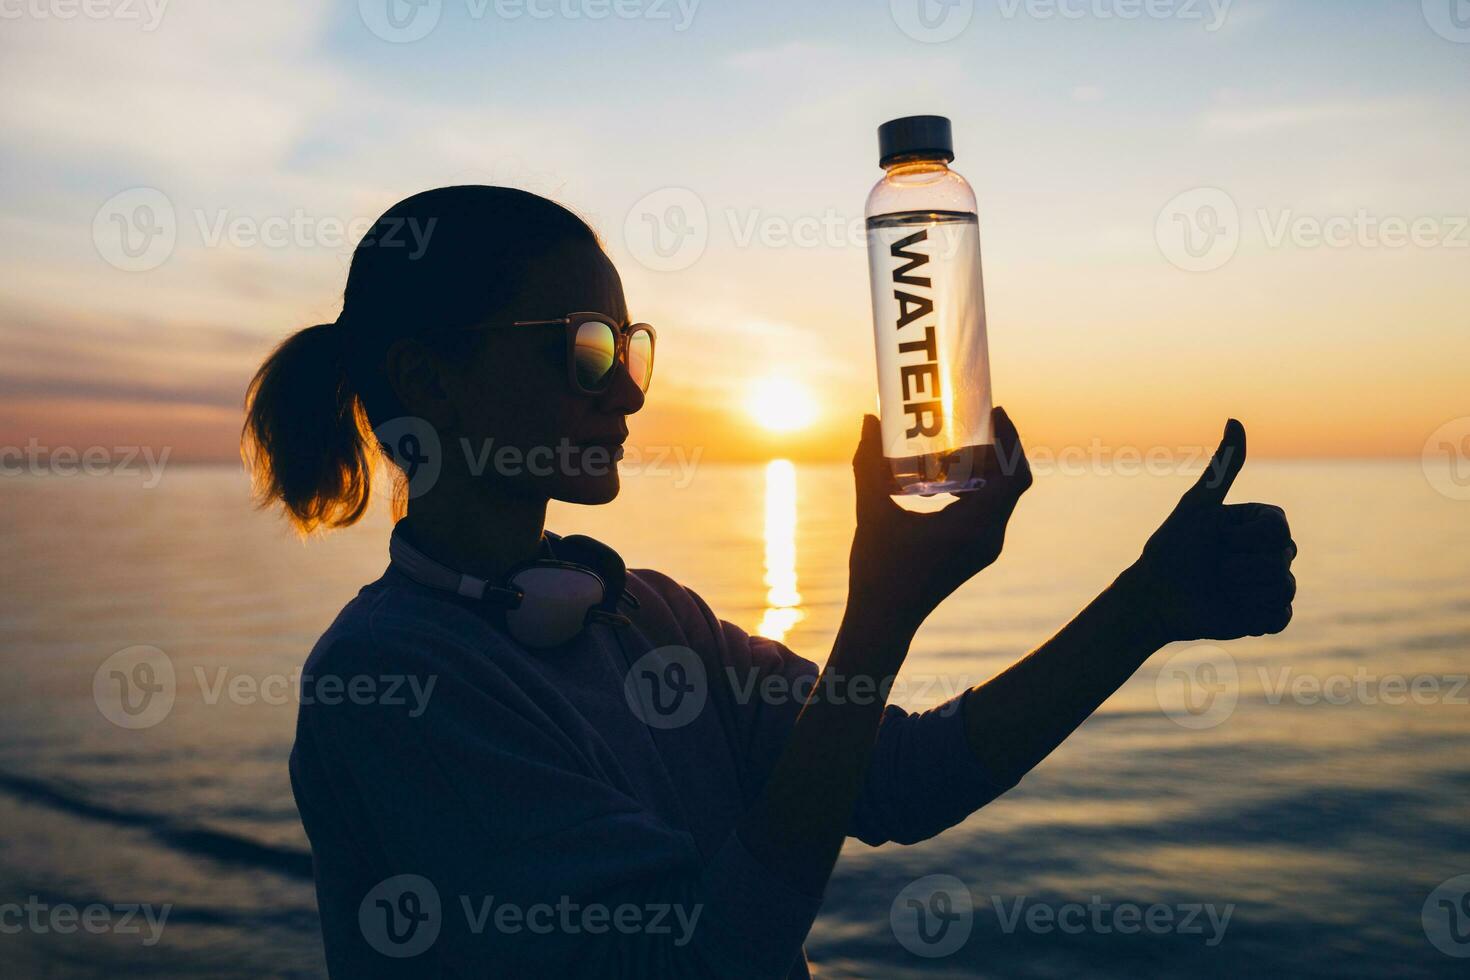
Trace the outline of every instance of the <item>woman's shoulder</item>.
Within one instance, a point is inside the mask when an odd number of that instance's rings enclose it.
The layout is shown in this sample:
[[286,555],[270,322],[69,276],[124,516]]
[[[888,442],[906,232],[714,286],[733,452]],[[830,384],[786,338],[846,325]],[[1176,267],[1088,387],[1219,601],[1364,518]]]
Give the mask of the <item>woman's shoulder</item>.
[[699,594],[663,572],[646,568],[628,569],[625,590],[637,604],[633,618],[641,624],[661,625],[675,629],[682,635],[681,642],[716,638],[719,632],[718,618]]
[[697,592],[661,572],[642,568],[629,570],[627,591],[633,595],[639,606],[630,616],[659,645],[677,644],[704,650],[719,661],[736,667],[751,666],[761,669],[778,669],[814,673],[816,669],[812,662],[795,654],[780,641],[755,634],[719,617]]
[[482,648],[490,628],[482,619],[449,597],[441,597],[408,581],[390,568],[381,578],[363,587],[342,609],[314,646],[306,662],[306,671],[339,673],[381,669],[386,664],[400,670],[441,661],[445,653]]

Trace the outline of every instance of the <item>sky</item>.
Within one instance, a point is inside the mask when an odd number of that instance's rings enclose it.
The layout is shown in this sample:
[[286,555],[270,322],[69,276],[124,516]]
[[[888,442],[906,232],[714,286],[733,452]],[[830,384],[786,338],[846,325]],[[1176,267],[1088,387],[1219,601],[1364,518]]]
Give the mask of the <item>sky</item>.
[[[933,112],[953,119],[957,161],[979,201],[994,389],[1032,447],[1181,448],[1214,444],[1226,416],[1246,421],[1254,454],[1281,457],[1416,456],[1444,423],[1469,416],[1470,310],[1470,2],[1451,0],[856,0],[802,3],[707,0],[286,0],[201,4],[145,0],[0,0],[0,446],[169,446],[175,460],[235,459],[245,384],[267,350],[295,329],[335,318],[354,237],[393,202],[430,186],[473,182],[515,185],[561,200],[593,224],[622,274],[632,314],[659,329],[658,368],[647,408],[631,422],[635,445],[697,447],[705,459],[848,459],[877,388],[861,208],[878,170],[875,127],[894,116]],[[793,432],[770,431],[747,406],[762,393],[795,391],[811,400],[811,423]]]

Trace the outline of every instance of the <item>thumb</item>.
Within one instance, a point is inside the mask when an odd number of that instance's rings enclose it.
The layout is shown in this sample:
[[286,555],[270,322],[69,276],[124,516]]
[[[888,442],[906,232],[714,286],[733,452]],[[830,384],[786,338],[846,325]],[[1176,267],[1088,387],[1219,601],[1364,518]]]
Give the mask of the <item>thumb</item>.
[[864,416],[859,444],[852,459],[856,489],[858,517],[860,521],[883,508],[898,506],[893,502],[891,495],[894,489],[891,467],[882,451],[880,422],[876,416],[870,414]]
[[1186,494],[1182,502],[1198,507],[1222,505],[1227,495],[1247,458],[1247,442],[1245,429],[1238,420],[1230,419],[1227,423],[1221,443],[1198,481]]

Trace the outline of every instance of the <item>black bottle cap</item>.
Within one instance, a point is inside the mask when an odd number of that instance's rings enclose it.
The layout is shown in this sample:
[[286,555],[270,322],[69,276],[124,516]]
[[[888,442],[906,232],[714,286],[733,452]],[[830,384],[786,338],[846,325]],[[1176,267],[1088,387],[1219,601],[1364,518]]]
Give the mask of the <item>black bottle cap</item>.
[[883,123],[878,129],[880,156],[880,166],[885,167],[905,159],[942,159],[948,162],[954,159],[952,133],[950,120],[944,116],[921,115],[899,118]]

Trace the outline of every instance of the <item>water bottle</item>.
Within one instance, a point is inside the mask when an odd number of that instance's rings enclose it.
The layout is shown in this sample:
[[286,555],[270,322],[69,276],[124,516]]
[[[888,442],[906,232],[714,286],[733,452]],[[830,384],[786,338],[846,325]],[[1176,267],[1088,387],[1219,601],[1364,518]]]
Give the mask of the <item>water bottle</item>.
[[950,120],[939,116],[914,116],[892,120],[879,127],[880,163],[886,173],[869,194],[865,210],[876,345],[883,450],[902,494],[964,493],[983,486],[983,459],[993,451],[992,405],[976,199],[968,182],[947,166],[954,158]]

